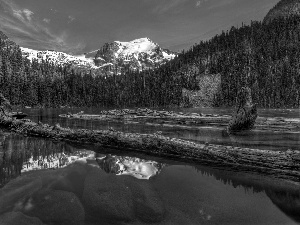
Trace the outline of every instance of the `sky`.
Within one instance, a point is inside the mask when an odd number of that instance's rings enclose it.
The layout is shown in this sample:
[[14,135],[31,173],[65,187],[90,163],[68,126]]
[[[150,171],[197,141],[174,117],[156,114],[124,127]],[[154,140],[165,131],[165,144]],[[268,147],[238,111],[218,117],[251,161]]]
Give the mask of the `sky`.
[[23,47],[39,50],[44,50],[48,49],[66,52],[72,54],[80,54],[101,48],[105,42],[120,41],[129,41],[140,38],[147,37],[162,47],[175,51],[187,49],[194,44],[210,38],[224,30],[228,30],[232,26],[241,26],[242,22],[248,25],[251,20],[262,20],[267,13],[279,0],[0,0],[0,29],[12,40]]

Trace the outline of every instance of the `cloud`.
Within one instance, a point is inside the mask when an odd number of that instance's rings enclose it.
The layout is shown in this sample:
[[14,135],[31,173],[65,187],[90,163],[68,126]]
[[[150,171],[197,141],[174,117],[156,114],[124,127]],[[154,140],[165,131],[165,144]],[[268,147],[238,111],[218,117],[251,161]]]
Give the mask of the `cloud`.
[[203,3],[209,1],[207,0],[200,0],[196,2],[196,7],[201,7]]
[[75,19],[76,18],[70,15],[69,17],[68,15],[68,23],[72,23]]
[[213,4],[207,9],[214,9],[222,7],[227,6],[236,2],[238,1],[236,0],[223,0],[221,1],[215,1],[214,4]]
[[50,23],[50,19],[45,18],[42,20],[35,18],[34,13],[28,9],[20,7],[9,0],[0,0],[0,30],[4,32],[10,39],[14,41],[21,46],[25,47],[43,49],[51,49],[63,51],[68,52],[72,51],[73,52],[80,51],[85,47],[81,44],[70,44],[67,42],[68,38],[67,32],[54,32],[46,25]]
[[44,22],[49,24],[51,21],[50,19],[46,18],[44,18],[43,21]]
[[34,13],[28,9],[17,10],[13,9],[12,8],[13,14],[14,16],[21,20],[23,20],[23,21],[27,19],[29,21],[33,20],[32,19],[32,17]]
[[[175,12],[176,12],[181,9],[178,7],[189,1],[187,0],[159,0],[159,2],[154,8],[153,12],[156,13],[160,14],[165,13],[170,11]],[[144,1],[149,2],[151,2],[152,1],[146,0]]]
[[34,13],[31,11],[27,9],[23,9],[23,13],[29,22],[30,20],[31,22],[31,18]]
[[58,12],[58,10],[51,8],[50,11],[54,13],[54,14]]

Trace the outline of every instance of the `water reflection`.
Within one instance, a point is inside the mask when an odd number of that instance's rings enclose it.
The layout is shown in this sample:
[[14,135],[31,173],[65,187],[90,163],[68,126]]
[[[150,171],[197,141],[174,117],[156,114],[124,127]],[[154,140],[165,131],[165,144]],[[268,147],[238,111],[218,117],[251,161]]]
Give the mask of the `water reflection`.
[[20,175],[24,172],[35,170],[49,169],[53,169],[62,168],[79,160],[84,160],[92,156],[93,158],[94,152],[85,150],[71,148],[68,144],[64,143],[56,143],[46,139],[35,138],[27,137],[23,137],[16,134],[5,134],[0,136],[1,137],[0,144],[1,147],[0,152],[0,187],[4,185],[11,179],[16,177]]
[[211,176],[225,184],[232,186],[235,188],[242,187],[246,193],[252,192],[253,193],[265,193],[276,206],[283,212],[292,219],[300,224],[300,190],[299,185],[291,185],[283,182],[279,184],[277,180],[269,179],[265,177],[256,176],[252,174],[244,173],[234,173],[226,171],[195,165],[194,167],[197,172],[203,175],[207,176]]
[[271,190],[266,190],[266,194],[277,207],[287,215],[292,218],[299,223],[300,223],[300,191],[292,192],[293,193],[283,190],[275,190],[277,191]]
[[55,142],[46,139],[29,137],[24,137],[14,134],[0,135],[0,144],[1,148],[0,167],[0,188],[11,179],[21,175],[22,173],[36,170],[49,169],[55,169],[62,168],[79,161],[94,160],[106,173],[113,173],[117,175],[130,175],[140,179],[147,179],[158,174],[165,165],[154,161],[141,159],[136,157],[121,156],[117,156],[109,154],[102,154],[89,150],[77,148],[68,144],[60,142]]
[[[203,205],[218,205],[219,197],[228,195],[228,201],[221,202],[223,205],[222,209],[217,208],[208,213],[205,207],[197,209],[201,220],[213,221],[218,217],[222,222],[222,215],[214,215],[227,209],[227,206],[231,208],[230,201],[236,199],[235,190],[242,189],[245,191],[244,195],[240,195],[241,200],[235,207],[243,207],[243,199],[250,195],[254,198],[254,203],[259,202],[262,195],[271,200],[266,207],[270,207],[273,203],[282,212],[286,214],[287,218],[278,215],[281,219],[287,221],[289,217],[300,224],[300,193],[299,186],[295,186],[256,175],[239,172],[232,172],[199,165],[189,165],[182,163],[164,159],[151,157],[146,155],[137,155],[133,153],[88,146],[75,146],[59,142],[55,142],[45,139],[28,137],[24,137],[14,134],[0,134],[0,186],[3,186],[12,179],[22,174],[31,174],[38,173],[43,176],[51,176],[51,180],[54,175],[46,172],[50,169],[70,168],[75,162],[82,161],[85,165],[89,163],[95,167],[99,167],[108,174],[125,175],[130,175],[139,179],[148,179],[154,176],[156,178],[144,181],[153,185],[157,189],[161,196],[165,196],[164,204],[168,204],[178,198],[172,207],[181,207],[180,202],[184,197],[191,200],[186,207],[189,209],[180,209],[192,212],[194,208],[193,204],[197,204],[199,197]],[[72,190],[77,190],[76,186],[83,186],[86,178],[84,177],[78,181],[76,174],[82,174],[77,171],[73,171],[76,187],[69,188]],[[66,183],[62,182],[52,187],[61,187],[65,188]],[[190,167],[196,170],[196,176],[190,172]],[[178,194],[171,195],[178,186]],[[210,202],[214,196],[220,196],[212,200],[217,202]],[[201,222],[195,216],[194,221]],[[179,171],[177,165],[182,165]],[[257,216],[254,209],[253,215]],[[203,180],[200,183],[196,180]],[[227,188],[231,192],[226,192]],[[185,224],[191,224],[186,221]],[[244,212],[248,214],[251,212]],[[256,196],[257,193],[261,194]]]
[[98,154],[96,156],[96,160],[100,166],[105,172],[109,173],[113,173],[117,175],[130,175],[135,177],[139,179],[148,179],[153,176],[158,175],[161,170],[165,165],[165,164],[154,162],[156,161],[146,160],[140,159],[140,158],[124,156],[117,156],[109,154],[108,155]]

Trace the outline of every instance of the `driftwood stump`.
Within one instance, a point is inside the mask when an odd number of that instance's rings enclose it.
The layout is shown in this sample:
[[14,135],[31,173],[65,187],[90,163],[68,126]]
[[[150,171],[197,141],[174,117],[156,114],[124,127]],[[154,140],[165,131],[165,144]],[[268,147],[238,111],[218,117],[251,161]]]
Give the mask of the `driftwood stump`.
[[244,130],[250,130],[254,127],[257,116],[257,109],[256,104],[252,104],[251,89],[248,87],[243,87],[239,93],[237,99],[238,107],[227,127],[228,134],[229,133],[233,133],[238,132]]

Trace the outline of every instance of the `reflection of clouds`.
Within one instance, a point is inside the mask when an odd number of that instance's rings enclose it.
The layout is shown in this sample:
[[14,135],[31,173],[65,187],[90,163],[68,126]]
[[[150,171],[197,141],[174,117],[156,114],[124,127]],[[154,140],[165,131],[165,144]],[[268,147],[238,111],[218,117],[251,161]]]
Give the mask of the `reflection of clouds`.
[[130,175],[135,177],[139,179],[148,179],[153,176],[157,175],[161,170],[164,165],[160,163],[158,163],[154,161],[149,161],[133,157],[126,157],[118,156],[106,155],[108,156],[97,157],[97,161],[101,168],[108,173],[114,173],[117,175]]
[[21,172],[26,172],[34,170],[51,169],[63,168],[75,162],[80,161],[86,161],[86,159],[94,159],[94,152],[90,151],[77,151],[71,154],[61,153],[57,153],[53,155],[49,155],[45,157],[41,156],[35,157],[30,157],[27,161],[23,163],[23,166]]

